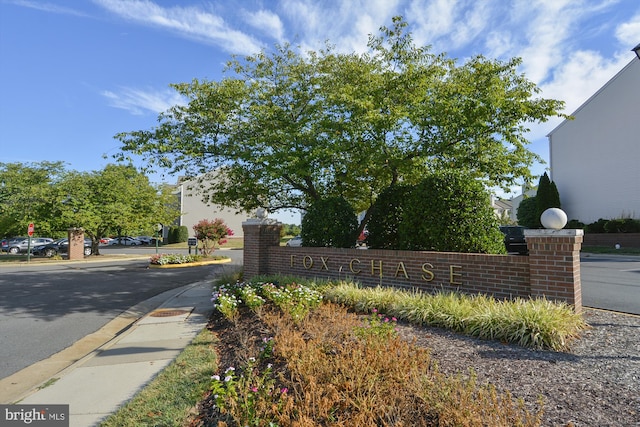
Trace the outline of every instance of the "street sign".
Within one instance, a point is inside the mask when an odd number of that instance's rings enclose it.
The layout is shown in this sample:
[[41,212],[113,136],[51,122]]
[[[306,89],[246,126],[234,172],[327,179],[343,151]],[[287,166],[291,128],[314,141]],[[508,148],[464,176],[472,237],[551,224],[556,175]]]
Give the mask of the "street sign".
[[188,238],[188,246],[197,246],[197,238],[190,238],[192,237]]
[[34,223],[29,223],[28,228],[28,236],[31,237],[33,235],[34,231]]

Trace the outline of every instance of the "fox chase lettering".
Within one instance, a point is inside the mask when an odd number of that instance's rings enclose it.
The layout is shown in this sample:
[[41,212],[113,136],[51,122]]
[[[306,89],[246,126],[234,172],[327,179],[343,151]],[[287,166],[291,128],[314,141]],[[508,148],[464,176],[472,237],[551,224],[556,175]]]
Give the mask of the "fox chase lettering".
[[[394,262],[387,262],[383,264],[383,260],[373,260],[364,262],[357,258],[351,258],[345,266],[338,266],[337,269],[342,272],[347,270],[354,275],[365,274],[382,278],[385,275],[391,275],[395,278],[403,278],[407,280],[411,280],[407,267],[404,261]],[[319,256],[319,262],[311,256],[307,255],[300,257],[296,255],[290,255],[290,267],[293,268],[301,266],[306,270],[311,270],[315,268],[321,271],[331,271],[330,266],[329,257],[325,256]],[[448,270],[448,283],[452,285],[462,285],[462,266],[456,265],[449,265]],[[434,267],[432,263],[425,262],[420,265],[420,275],[419,280],[426,282],[432,282],[435,278]]]

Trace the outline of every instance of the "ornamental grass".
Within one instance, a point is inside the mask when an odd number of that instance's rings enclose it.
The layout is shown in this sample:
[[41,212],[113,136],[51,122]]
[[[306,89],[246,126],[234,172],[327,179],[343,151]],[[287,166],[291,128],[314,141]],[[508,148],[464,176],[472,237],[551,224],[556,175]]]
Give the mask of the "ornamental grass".
[[335,286],[326,288],[324,297],[328,300],[349,306],[359,311],[370,312],[372,307],[376,307],[390,315],[413,324],[445,328],[474,337],[512,343],[530,348],[563,351],[569,350],[571,341],[577,338],[587,326],[582,317],[566,304],[553,302],[543,299],[534,299],[498,300],[482,295],[472,296],[449,292],[442,292],[434,294],[380,287],[372,288],[364,288],[349,282],[341,282]]

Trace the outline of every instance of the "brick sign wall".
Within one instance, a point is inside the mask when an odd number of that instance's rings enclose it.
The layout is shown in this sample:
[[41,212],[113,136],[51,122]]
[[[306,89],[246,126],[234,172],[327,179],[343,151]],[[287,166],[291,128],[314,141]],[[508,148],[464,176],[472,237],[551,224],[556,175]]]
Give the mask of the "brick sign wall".
[[577,312],[581,310],[579,254],[582,237],[582,230],[527,230],[527,240],[530,252],[530,256],[473,254],[419,251],[369,250],[309,247],[279,247],[279,225],[255,220],[243,224],[245,238],[244,253],[244,274],[246,278],[261,274],[282,274],[316,278],[349,279],[371,286],[379,285],[422,290],[432,292],[441,290],[461,292],[471,294],[482,293],[502,299],[537,297],[544,296],[549,299],[566,302],[574,306]]

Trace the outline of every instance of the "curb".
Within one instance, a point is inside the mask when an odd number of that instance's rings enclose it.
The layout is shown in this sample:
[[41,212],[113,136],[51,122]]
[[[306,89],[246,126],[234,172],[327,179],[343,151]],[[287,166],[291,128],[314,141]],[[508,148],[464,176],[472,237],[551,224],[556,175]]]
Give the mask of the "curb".
[[137,322],[166,302],[201,284],[203,282],[197,282],[169,290],[136,304],[123,312],[96,331],[84,337],[65,349],[45,359],[35,363],[7,377],[0,380],[0,403],[7,404],[18,402],[34,393],[52,381],[58,379],[74,368],[84,363],[95,355],[102,348],[109,345],[115,340],[120,338]]

